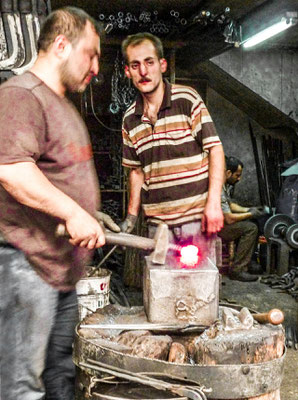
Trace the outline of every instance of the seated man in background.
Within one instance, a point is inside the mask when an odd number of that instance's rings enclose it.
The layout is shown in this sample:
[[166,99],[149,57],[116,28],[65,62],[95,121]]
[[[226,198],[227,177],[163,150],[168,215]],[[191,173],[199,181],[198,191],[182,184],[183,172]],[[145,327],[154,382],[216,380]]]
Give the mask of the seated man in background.
[[224,216],[224,226],[217,235],[226,241],[238,241],[235,253],[233,270],[230,275],[230,279],[249,282],[258,280],[258,276],[250,273],[261,273],[261,267],[252,269],[251,259],[255,249],[258,236],[258,226],[249,220],[264,215],[262,207],[256,207],[250,208],[241,206],[232,201],[231,196],[231,189],[241,178],[243,167],[243,163],[238,159],[234,157],[226,157],[226,161],[225,182],[222,191],[222,208]]

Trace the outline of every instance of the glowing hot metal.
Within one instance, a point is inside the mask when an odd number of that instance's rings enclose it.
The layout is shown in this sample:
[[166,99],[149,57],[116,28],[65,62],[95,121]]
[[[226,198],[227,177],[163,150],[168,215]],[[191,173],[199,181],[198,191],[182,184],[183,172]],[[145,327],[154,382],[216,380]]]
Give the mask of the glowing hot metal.
[[197,246],[191,245],[186,245],[188,246],[183,246],[180,251],[180,263],[186,266],[194,266],[199,263],[200,257],[199,250]]

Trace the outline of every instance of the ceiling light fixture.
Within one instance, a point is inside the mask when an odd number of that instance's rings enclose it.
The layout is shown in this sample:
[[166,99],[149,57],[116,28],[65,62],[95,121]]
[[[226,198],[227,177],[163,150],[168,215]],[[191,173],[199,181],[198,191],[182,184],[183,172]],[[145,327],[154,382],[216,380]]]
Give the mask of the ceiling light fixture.
[[[249,48],[254,46],[268,39],[289,28],[297,23],[297,18],[289,17],[282,17],[280,21],[265,29],[252,36],[252,37],[244,41],[242,44],[244,48]],[[288,13],[291,14],[295,14],[293,13]]]

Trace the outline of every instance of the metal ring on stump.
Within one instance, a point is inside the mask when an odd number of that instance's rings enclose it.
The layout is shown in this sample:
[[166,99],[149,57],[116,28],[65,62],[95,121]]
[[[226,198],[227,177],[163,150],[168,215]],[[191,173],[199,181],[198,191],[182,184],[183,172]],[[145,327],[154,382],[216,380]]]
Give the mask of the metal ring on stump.
[[[115,329],[106,330],[93,328],[89,329],[80,328],[81,324],[77,326],[76,333],[73,358],[78,370],[78,377],[80,386],[76,400],[84,400],[84,393],[94,379],[103,377],[96,367],[98,362],[103,363],[111,368],[115,368],[137,374],[143,374],[159,376],[163,380],[170,376],[193,382],[200,386],[213,390],[205,394],[208,400],[280,400],[280,388],[282,380],[285,354],[284,337],[284,331],[282,325],[260,324],[255,320],[245,325],[247,315],[242,310],[236,314],[237,309],[230,310],[232,314],[245,317],[235,321],[242,326],[231,327],[226,331],[216,322],[203,332],[180,333],[176,335],[169,331],[162,333],[168,339],[171,335],[174,344],[183,340],[192,363],[169,362],[167,358],[159,359],[136,355],[136,341],[132,346],[110,339],[118,324],[125,323],[136,323],[140,325],[147,322],[143,307],[122,307],[114,305],[109,305],[86,318],[84,324],[94,324],[98,323],[115,324]],[[162,335],[153,331],[142,335],[148,344],[155,334]],[[135,331],[134,336],[140,340],[140,331]],[[122,335],[130,333],[130,339],[133,335],[133,331],[125,331]],[[117,331],[115,335],[120,335],[121,331]],[[89,399],[94,400],[98,398],[94,396]]]

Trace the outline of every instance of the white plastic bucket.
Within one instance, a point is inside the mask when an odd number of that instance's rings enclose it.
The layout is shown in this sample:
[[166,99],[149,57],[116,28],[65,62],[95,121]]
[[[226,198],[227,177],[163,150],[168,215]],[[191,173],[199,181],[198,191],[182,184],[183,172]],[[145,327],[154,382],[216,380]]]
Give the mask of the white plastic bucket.
[[79,316],[81,320],[99,308],[102,308],[109,304],[110,280],[111,272],[106,269],[98,269],[96,276],[88,277],[82,279],[77,282],[76,287],[77,294],[78,298]]

